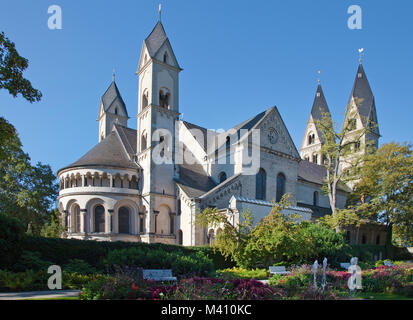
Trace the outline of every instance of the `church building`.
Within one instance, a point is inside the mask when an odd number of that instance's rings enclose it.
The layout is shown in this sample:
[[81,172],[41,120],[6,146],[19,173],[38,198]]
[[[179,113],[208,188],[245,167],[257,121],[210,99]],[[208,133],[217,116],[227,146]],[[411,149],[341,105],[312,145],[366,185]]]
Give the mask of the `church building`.
[[[261,110],[254,116],[224,132],[213,131],[187,121],[183,121],[180,114],[179,95],[179,75],[182,69],[160,20],[143,42],[137,72],[139,79],[139,94],[137,118],[137,131],[128,127],[129,115],[119,89],[114,79],[100,100],[99,113],[98,144],[78,160],[58,171],[60,183],[59,201],[60,209],[66,229],[64,237],[87,240],[112,241],[157,242],[190,246],[209,244],[220,230],[215,228],[204,229],[194,223],[198,213],[208,207],[214,207],[223,212],[236,224],[243,210],[249,209],[257,222],[271,211],[273,202],[279,201],[284,194],[290,194],[291,206],[284,212],[299,214],[303,220],[316,219],[331,212],[328,197],[321,190],[326,173],[321,153],[322,138],[316,124],[322,113],[329,113],[327,102],[319,83],[300,151],[298,151],[281,116],[282,110],[275,106]],[[357,113],[356,126],[367,125],[363,121],[365,115],[377,123],[374,97],[363,68],[360,63],[349,103]],[[342,184],[337,192],[337,204],[340,209],[345,206],[350,187]],[[365,139],[374,139],[377,143],[380,136],[378,129]],[[363,103],[358,104],[356,97],[364,98]],[[377,235],[371,235],[375,240]]]

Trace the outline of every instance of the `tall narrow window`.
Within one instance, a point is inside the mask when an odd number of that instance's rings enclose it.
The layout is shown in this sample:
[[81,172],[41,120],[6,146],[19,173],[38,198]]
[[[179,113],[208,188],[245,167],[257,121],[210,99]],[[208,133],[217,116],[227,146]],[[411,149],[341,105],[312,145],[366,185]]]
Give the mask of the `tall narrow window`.
[[279,173],[277,176],[276,193],[276,201],[279,202],[282,198],[285,193],[285,189],[286,179],[285,175],[283,173]]
[[121,207],[118,212],[118,219],[119,233],[126,234],[130,233],[130,214],[129,209],[125,207]]
[[166,51],[163,56],[163,62],[166,63],[167,63],[168,55],[168,54]]
[[146,108],[148,105],[148,93],[147,91],[143,94],[142,99],[142,110]]
[[147,149],[147,139],[146,132],[144,132],[143,134],[142,132],[141,141],[141,151],[143,151]]
[[318,206],[319,200],[319,195],[318,191],[315,191],[313,194],[313,204],[314,206]]
[[101,205],[97,205],[94,210],[94,227],[95,225],[94,231],[97,232],[105,232],[105,210],[103,206]]
[[260,168],[260,169],[256,176],[256,199],[261,200],[265,200],[266,188],[266,173],[264,169]]

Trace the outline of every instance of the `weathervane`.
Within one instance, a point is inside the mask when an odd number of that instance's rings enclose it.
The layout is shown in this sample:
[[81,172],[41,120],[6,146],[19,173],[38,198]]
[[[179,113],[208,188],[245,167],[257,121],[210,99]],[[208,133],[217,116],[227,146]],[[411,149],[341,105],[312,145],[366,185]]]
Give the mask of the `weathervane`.
[[161,21],[161,4],[159,4],[158,11],[159,17],[159,21]]
[[113,68],[113,70],[112,77],[114,83],[115,80],[115,68]]
[[318,83],[319,85],[321,81],[320,77],[321,79],[321,70],[319,70],[317,71],[318,75]]
[[359,54],[359,59],[361,65],[362,62],[362,55],[364,51],[364,48],[360,48],[359,50],[358,48]]

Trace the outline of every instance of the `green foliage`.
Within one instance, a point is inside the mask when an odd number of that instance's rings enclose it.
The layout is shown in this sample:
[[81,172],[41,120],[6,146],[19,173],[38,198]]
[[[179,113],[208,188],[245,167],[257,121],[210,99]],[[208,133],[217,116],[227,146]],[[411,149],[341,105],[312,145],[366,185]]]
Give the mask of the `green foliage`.
[[[48,279],[51,275],[47,273],[47,269],[45,270],[27,270],[23,272],[14,272],[6,270],[0,270],[0,292],[21,291],[38,291],[49,290],[47,285]],[[65,289],[78,290],[89,283],[95,281],[104,281],[109,277],[101,274],[85,275],[74,273],[63,272],[62,283],[62,288]]]
[[199,275],[208,275],[213,271],[214,267],[212,261],[200,252],[195,252],[186,256],[180,251],[166,252],[163,250],[146,247],[139,248],[133,247],[110,251],[104,260],[105,264],[112,265],[117,265],[139,267],[146,269],[172,269],[174,274],[178,276]]
[[234,268],[229,268],[216,271],[216,276],[220,278],[227,279],[250,279],[263,280],[268,279],[269,275],[269,270],[267,269],[258,269],[260,268],[252,269],[247,269],[243,268],[233,267]]
[[203,212],[198,223],[204,226],[219,224],[224,229],[217,236],[213,246],[221,252],[224,256],[231,257],[240,267],[247,268],[257,267],[266,268],[277,263],[284,262],[297,264],[327,257],[331,260],[337,260],[346,246],[342,235],[322,226],[306,221],[300,222],[300,217],[293,215],[286,216],[281,212],[289,205],[288,196],[284,196],[280,203],[275,203],[270,214],[264,218],[254,227],[250,211],[245,213],[240,225],[234,227],[228,222],[227,217],[216,210],[210,209]]
[[234,266],[231,262],[226,261],[222,255],[209,247],[187,247],[157,243],[152,244],[124,242],[109,242],[89,241],[70,239],[47,238],[27,236],[21,241],[23,250],[39,252],[42,260],[49,261],[53,261],[56,265],[64,266],[74,259],[80,259],[88,263],[99,271],[106,269],[103,260],[108,254],[111,251],[119,249],[136,248],[137,251],[147,252],[151,251],[156,252],[163,251],[162,256],[173,254],[177,256],[188,257],[183,259],[178,268],[188,269],[185,265],[192,264],[192,259],[199,259],[200,263],[208,265],[206,270],[210,271],[210,263],[217,268],[225,268]]
[[42,237],[59,238],[60,238],[63,233],[65,230],[59,211],[55,209],[50,216],[50,222],[47,222],[41,229],[40,234]]
[[4,268],[9,267],[14,264],[19,257],[22,251],[21,247],[24,234],[24,227],[20,221],[13,217],[8,216],[0,213],[0,268]]
[[33,251],[27,251],[25,250],[17,262],[11,269],[14,271],[19,272],[23,272],[27,270],[42,271],[47,271],[48,267],[54,264],[53,262],[45,261],[41,258],[41,254],[39,252]]
[[80,259],[70,259],[63,267],[63,271],[69,273],[77,273],[81,275],[95,274],[97,272],[96,268],[95,268],[85,261]]
[[58,192],[58,187],[55,176],[50,166],[39,163],[34,166],[30,164],[30,157],[22,150],[22,146],[20,140],[14,127],[1,117],[0,119],[0,139],[3,143],[0,147],[0,212],[18,218],[25,226],[27,231],[29,231],[33,234],[39,235],[43,225],[51,220],[51,209],[55,202]]
[[0,34],[0,89],[7,89],[11,95],[15,97],[20,94],[27,100],[30,102],[40,101],[42,96],[41,92],[33,88],[30,82],[23,77],[23,72],[28,66],[28,60],[20,56],[15,47],[15,44],[8,39],[2,31]]
[[[411,145],[392,142],[388,144],[384,144],[378,149],[376,153],[367,155],[363,160],[363,166],[359,173],[360,179],[351,198],[355,211],[360,215],[385,223],[393,232],[393,240],[400,245],[413,245],[413,150]],[[363,201],[366,199],[370,201]]]

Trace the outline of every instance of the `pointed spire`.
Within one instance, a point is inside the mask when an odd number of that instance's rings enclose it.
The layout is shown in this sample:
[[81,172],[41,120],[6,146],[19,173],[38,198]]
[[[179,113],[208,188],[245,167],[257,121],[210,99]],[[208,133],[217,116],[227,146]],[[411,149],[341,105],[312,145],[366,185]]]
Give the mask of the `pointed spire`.
[[115,82],[115,68],[113,68],[112,77],[112,82]]
[[318,84],[320,84],[321,80],[321,70],[318,70]]
[[[377,119],[375,103],[375,99],[365,72],[362,64],[359,64],[357,71],[356,76],[350,98],[350,103],[352,99],[353,99],[357,108],[357,112],[360,114],[363,125],[367,127],[369,120],[377,124]],[[377,127],[377,135],[379,133]]]
[[118,105],[122,108],[124,108],[124,111],[126,115],[128,115],[127,111],[126,106],[122,98],[118,88],[113,78],[113,81],[104,94],[101,99],[101,103],[103,104],[103,108],[105,112],[106,112],[115,101],[118,101]]
[[158,11],[159,18],[158,19],[160,23],[161,21],[161,4],[159,4]]
[[311,112],[311,115],[314,121],[317,120],[321,120],[323,116],[324,113],[330,113],[322,88],[320,82],[319,83],[317,87],[316,93],[313,104]]

